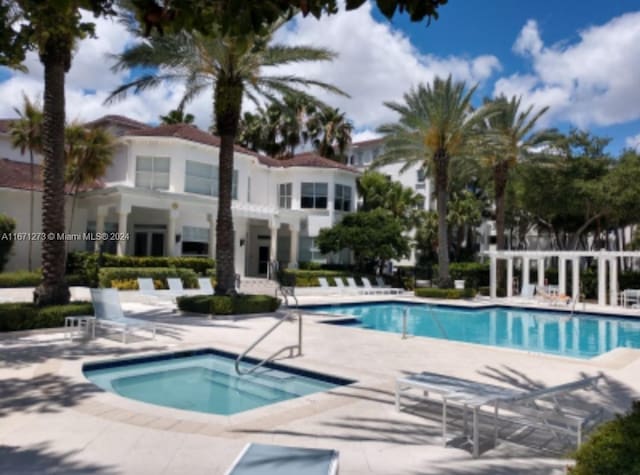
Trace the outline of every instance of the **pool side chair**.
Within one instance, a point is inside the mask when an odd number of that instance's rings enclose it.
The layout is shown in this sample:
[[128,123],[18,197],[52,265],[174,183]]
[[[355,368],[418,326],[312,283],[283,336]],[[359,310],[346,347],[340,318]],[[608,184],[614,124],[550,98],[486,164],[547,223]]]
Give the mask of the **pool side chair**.
[[281,446],[253,443],[249,443],[244,448],[225,475],[338,475],[339,454],[337,450]]
[[391,288],[377,287],[372,286],[371,282],[370,281],[367,277],[361,277],[361,280],[365,289],[369,290],[371,293],[380,294],[389,294],[393,293],[392,289]]
[[319,290],[324,294],[341,294],[341,290],[339,288],[330,286],[326,277],[318,277],[318,281],[320,285],[321,286],[317,289]]
[[180,296],[186,295],[187,293],[180,278],[167,278],[168,287],[170,292],[174,298]]
[[544,302],[549,303],[551,306],[564,304],[567,305],[571,303],[572,298],[564,294],[554,294],[549,292],[542,286],[535,286],[535,292],[536,296],[540,298]]
[[126,343],[128,334],[137,329],[152,331],[152,338],[155,339],[156,333],[156,327],[155,323],[127,317],[123,313],[117,289],[90,289],[91,293],[92,302],[96,319],[96,324],[102,328],[118,331],[122,332],[122,342]]
[[175,295],[170,291],[159,290],[155,289],[153,278],[142,278],[138,277],[137,280],[139,294],[149,298],[147,303],[161,305],[171,305],[175,303]]
[[365,287],[358,286],[355,280],[355,278],[351,277],[347,277],[346,279],[348,288],[350,291],[363,295],[367,295],[372,293],[370,290]]
[[204,278],[198,278],[198,282],[199,288],[197,293],[199,294],[206,295],[212,295],[214,292],[213,286],[212,286],[210,278],[206,277],[202,277]]
[[384,280],[381,276],[377,276],[376,279],[379,288],[381,288],[388,289],[390,294],[397,294],[404,293],[404,289],[392,287],[384,282]]
[[341,277],[334,277],[333,279],[339,292],[343,294],[348,294],[352,295],[358,293],[356,288],[356,290],[355,290],[349,287],[345,286],[344,282]]

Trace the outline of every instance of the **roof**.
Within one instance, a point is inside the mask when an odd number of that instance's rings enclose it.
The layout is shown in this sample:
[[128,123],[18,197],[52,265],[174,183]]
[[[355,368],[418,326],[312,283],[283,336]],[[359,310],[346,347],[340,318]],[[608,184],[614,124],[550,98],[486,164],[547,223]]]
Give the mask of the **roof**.
[[[220,147],[220,138],[214,135],[202,130],[191,124],[169,124],[137,130],[127,135],[138,137],[136,136],[153,137],[168,137],[177,138],[215,147]],[[247,154],[256,157],[261,164],[270,167],[278,168],[299,167],[334,168],[359,173],[356,169],[335,161],[320,156],[314,153],[305,153],[296,155],[289,159],[279,160],[261,155],[246,148],[237,145],[233,148],[239,152]]]
[[[34,165],[33,172],[34,180],[32,185],[31,178],[31,167],[30,163],[14,161],[4,158],[0,160],[0,188],[7,188],[25,190],[43,191],[42,166],[38,165]],[[104,188],[103,181],[97,180],[89,186],[81,188],[80,191],[85,191],[98,188]],[[65,186],[65,193],[71,194],[71,190],[69,186]]]
[[377,144],[380,144],[384,142],[384,138],[380,137],[382,138],[378,138],[366,140],[358,142],[352,143],[352,148],[356,148],[361,146],[365,146]]
[[107,123],[123,126],[130,129],[135,129],[133,130],[148,128],[149,126],[144,123],[124,116],[118,115],[107,115],[94,120],[84,124],[88,126],[101,125]]

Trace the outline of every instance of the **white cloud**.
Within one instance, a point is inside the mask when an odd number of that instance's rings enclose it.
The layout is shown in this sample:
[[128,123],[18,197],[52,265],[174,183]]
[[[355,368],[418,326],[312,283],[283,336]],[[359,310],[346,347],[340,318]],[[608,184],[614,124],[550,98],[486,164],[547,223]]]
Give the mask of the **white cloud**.
[[394,114],[382,102],[401,100],[402,94],[418,83],[431,81],[436,75],[445,76],[452,74],[455,79],[464,80],[471,84],[487,80],[494,72],[500,69],[500,64],[496,56],[486,55],[469,58],[449,56],[445,58],[419,52],[411,43],[407,36],[393,28],[389,22],[379,23],[372,18],[372,3],[366,3],[359,9],[320,19],[298,17],[276,35],[276,40],[286,44],[295,45],[305,44],[326,47],[340,54],[332,63],[297,64],[287,68],[288,72],[318,79],[336,85],[349,94],[351,99],[320,93],[323,99],[345,111],[357,128],[374,128],[382,123],[396,119]]
[[370,129],[365,129],[352,133],[352,142],[355,143],[369,140],[376,139],[381,137],[381,135]]
[[640,118],[640,83],[636,80],[640,73],[640,11],[619,16],[602,25],[590,27],[578,33],[581,39],[573,44],[544,46],[537,23],[530,19],[521,31],[513,47],[515,52],[529,58],[533,68],[533,75],[516,75],[498,80],[493,93],[522,94],[528,103],[551,107],[545,121],[566,120],[579,127],[612,125]]
[[626,146],[640,152],[640,134],[634,136],[626,138]]

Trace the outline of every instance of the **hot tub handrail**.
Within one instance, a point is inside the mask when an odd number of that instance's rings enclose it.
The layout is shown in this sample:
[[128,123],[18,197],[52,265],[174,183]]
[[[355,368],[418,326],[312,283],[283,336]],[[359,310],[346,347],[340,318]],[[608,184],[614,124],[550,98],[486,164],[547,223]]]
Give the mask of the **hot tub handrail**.
[[[290,353],[290,357],[294,357],[294,350],[297,350],[297,356],[302,356],[302,317],[301,313],[298,309],[298,301],[294,294],[289,294],[287,290],[281,287],[279,289],[284,298],[284,302],[287,309],[284,315],[272,326],[247,348],[235,361],[235,369],[237,374],[242,375],[249,375],[264,365],[277,357],[281,353],[288,350]],[[298,340],[297,344],[284,346],[269,356],[247,370],[240,369],[240,364],[243,359],[259,344],[269,335],[284,322],[289,320],[293,314],[298,320]],[[288,297],[293,297],[295,304],[295,308],[291,309],[289,305]]]

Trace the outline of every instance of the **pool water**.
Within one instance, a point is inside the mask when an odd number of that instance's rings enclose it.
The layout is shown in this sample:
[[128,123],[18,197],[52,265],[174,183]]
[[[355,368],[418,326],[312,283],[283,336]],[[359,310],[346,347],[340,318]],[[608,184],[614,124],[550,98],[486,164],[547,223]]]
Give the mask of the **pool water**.
[[583,314],[577,316],[556,312],[496,307],[473,309],[449,306],[395,303],[378,303],[374,304],[362,304],[306,307],[305,311],[347,316],[353,318],[324,322],[402,334],[403,312],[407,308],[407,334],[538,352],[581,358],[590,358],[620,347],[640,348],[640,318],[636,321],[629,319]]
[[[240,376],[235,371],[235,355],[213,350],[176,353],[146,358],[90,364],[84,365],[84,373],[87,378],[102,389],[132,399],[162,406],[213,414],[228,415],[311,394],[325,391],[354,382],[349,380],[299,370],[276,364],[261,367],[250,375]],[[247,368],[258,361],[250,359],[240,367]]]

